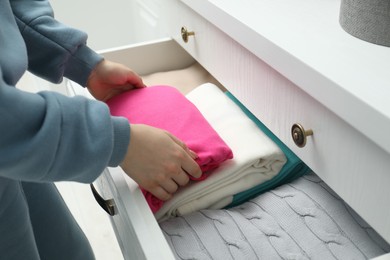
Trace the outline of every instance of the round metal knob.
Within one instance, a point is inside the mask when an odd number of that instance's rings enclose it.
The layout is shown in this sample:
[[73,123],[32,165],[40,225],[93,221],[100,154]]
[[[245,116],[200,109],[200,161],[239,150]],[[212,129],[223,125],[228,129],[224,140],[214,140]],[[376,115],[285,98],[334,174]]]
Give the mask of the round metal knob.
[[301,148],[305,146],[306,145],[307,137],[313,135],[313,131],[311,129],[305,130],[302,125],[301,125],[297,123],[292,126],[291,131],[292,138],[294,142],[297,146]]
[[184,42],[187,43],[188,41],[189,36],[193,36],[196,34],[192,31],[188,31],[186,27],[183,26],[181,29],[181,35]]

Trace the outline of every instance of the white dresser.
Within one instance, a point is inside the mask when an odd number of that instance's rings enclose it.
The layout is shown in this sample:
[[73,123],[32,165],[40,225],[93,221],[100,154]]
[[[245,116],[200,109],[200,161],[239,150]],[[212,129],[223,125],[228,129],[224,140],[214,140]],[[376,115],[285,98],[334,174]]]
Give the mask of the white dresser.
[[[200,64],[232,93],[336,192],[381,235],[390,243],[390,48],[376,45],[357,39],[342,30],[338,22],[340,0],[299,0],[295,1],[277,0],[160,0],[158,5],[153,3],[159,30],[170,37],[156,41],[107,50],[103,52],[106,57],[126,64],[142,75],[160,71],[168,71],[187,67],[195,61]],[[169,248],[137,185],[119,169],[108,169],[96,184],[103,198],[114,200],[115,214],[112,221],[126,259],[174,259]],[[312,130],[313,135],[308,136],[304,147],[298,147],[293,141],[291,130],[294,123],[299,123],[307,130]],[[183,41],[182,26],[188,30],[188,42]],[[79,94],[84,94],[77,88],[69,88]]]

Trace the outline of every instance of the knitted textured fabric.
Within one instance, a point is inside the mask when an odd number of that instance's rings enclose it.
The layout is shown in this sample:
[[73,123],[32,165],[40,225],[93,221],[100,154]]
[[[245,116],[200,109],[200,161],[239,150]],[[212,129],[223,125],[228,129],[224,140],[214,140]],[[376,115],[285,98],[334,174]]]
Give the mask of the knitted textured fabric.
[[322,259],[369,259],[390,252],[390,246],[319,178],[311,172],[290,183],[283,185],[259,196],[239,206],[226,210],[202,210],[183,216],[170,219],[160,223],[163,232],[177,259]]

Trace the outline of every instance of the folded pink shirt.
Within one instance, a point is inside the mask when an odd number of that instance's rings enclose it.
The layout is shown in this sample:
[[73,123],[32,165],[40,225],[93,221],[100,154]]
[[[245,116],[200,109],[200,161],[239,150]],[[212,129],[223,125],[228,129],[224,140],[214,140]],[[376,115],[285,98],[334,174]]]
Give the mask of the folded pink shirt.
[[[199,156],[196,161],[204,174],[196,181],[200,181],[204,179],[225,160],[233,158],[232,151],[207,121],[196,107],[182,94],[175,88],[168,86],[154,86],[129,91],[114,97],[107,101],[111,114],[115,116],[121,116],[125,117],[133,124],[145,124],[166,130],[174,135],[182,141]],[[164,203],[147,191],[143,190],[146,199],[153,212],[158,211]]]

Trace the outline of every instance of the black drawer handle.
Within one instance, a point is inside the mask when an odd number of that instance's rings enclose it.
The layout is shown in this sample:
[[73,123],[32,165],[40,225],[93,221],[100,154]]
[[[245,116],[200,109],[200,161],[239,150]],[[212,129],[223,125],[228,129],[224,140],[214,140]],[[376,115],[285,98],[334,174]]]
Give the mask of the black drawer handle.
[[95,188],[93,184],[90,184],[91,189],[94,196],[99,205],[111,216],[117,215],[115,214],[117,213],[116,208],[115,201],[112,199],[106,200],[101,197]]

